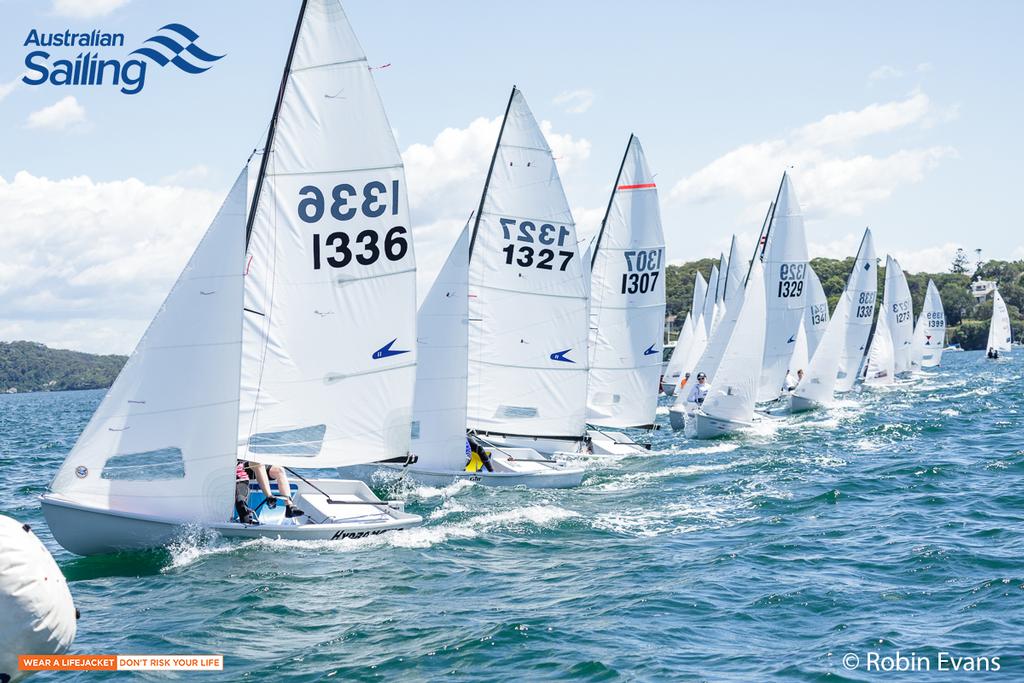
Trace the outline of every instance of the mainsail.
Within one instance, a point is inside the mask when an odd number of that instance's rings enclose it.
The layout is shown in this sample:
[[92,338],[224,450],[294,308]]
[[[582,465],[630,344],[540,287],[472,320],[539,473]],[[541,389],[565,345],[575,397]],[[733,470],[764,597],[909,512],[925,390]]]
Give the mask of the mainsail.
[[997,288],[993,293],[993,300],[992,315],[986,350],[993,349],[997,351],[1006,352],[1011,351],[1012,333],[1008,311],[1005,303]]
[[593,246],[590,315],[590,369],[587,419],[590,424],[615,428],[653,425],[657,404],[657,389],[661,366],[665,311],[664,264],[665,247],[656,186],[638,139],[631,135],[612,191],[606,214]]
[[411,450],[421,467],[446,471],[460,470],[465,464],[466,422],[468,371],[468,279],[469,227],[468,223],[461,233],[421,306],[417,316],[417,341],[418,357],[414,397]]
[[880,313],[867,358],[864,371],[864,383],[868,385],[887,385],[895,382],[895,359],[893,338],[889,326],[889,318],[883,309]]
[[[704,372],[709,383],[713,383],[725,349],[731,338],[744,300],[743,277],[741,261],[738,255],[735,236],[733,235],[726,274],[723,278],[722,294],[723,298],[720,304],[719,320],[700,357],[693,366],[693,372]],[[675,403],[682,406],[687,398],[682,395]]]
[[690,372],[705,348],[708,340],[702,314],[704,302],[708,292],[707,283],[698,271],[695,276],[690,312],[688,312],[685,323],[671,357],[666,372],[666,382],[672,385],[674,391],[678,391],[680,384],[685,377],[685,373]]
[[884,298],[884,310],[887,320],[887,324],[892,336],[895,372],[898,375],[911,371],[911,357],[913,333],[913,309],[910,291],[904,272],[895,258],[887,256]]
[[829,321],[829,314],[828,301],[819,278],[813,268],[808,264],[806,277],[807,299],[803,321],[807,338],[807,345],[808,357],[812,358],[827,329]]
[[849,311],[846,320],[835,389],[840,392],[850,391],[854,385],[862,364],[874,317],[877,288],[877,266],[872,234],[870,229],[865,229],[844,294],[849,300]]
[[589,271],[580,258],[574,223],[558,174],[553,155],[521,92],[513,87],[470,238],[470,330],[468,427],[482,431],[508,435],[581,438],[585,435],[588,368],[588,315]]
[[805,282],[808,260],[803,218],[788,173],[784,173],[779,190],[776,206],[769,225],[763,255],[765,286],[767,299],[764,356],[757,401],[767,401],[777,398],[784,382],[805,306]]
[[944,311],[939,291],[930,278],[922,308],[915,326],[912,348],[912,364],[915,369],[938,366],[941,361],[941,356],[945,343],[945,336],[946,324]]
[[740,421],[748,421],[752,419],[758,387],[764,345],[766,300],[762,264],[755,258],[747,280],[743,300],[733,333],[726,347],[714,381],[702,406],[703,411],[712,417]]
[[408,453],[416,358],[415,311],[415,265],[402,160],[364,54],[337,0],[307,0],[303,4],[263,154],[248,223],[240,421],[238,425],[238,457],[296,467],[344,466],[403,457]]
[[244,242],[246,211],[246,174],[243,170],[202,240],[52,482],[51,491],[84,506],[202,523],[221,522],[229,515],[234,471],[242,324]]

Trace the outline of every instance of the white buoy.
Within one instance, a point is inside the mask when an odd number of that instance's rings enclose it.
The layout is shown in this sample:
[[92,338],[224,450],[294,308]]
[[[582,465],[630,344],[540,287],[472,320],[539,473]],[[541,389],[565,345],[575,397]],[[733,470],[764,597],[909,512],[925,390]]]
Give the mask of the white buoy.
[[32,673],[18,671],[18,654],[60,654],[66,652],[76,636],[76,610],[66,580],[52,556],[27,525],[0,514],[0,681],[18,681]]

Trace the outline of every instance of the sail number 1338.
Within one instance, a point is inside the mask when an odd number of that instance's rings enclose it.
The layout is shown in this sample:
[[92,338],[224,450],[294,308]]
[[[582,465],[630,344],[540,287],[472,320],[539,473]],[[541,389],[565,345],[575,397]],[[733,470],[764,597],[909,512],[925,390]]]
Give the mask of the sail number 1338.
[[[350,183],[338,183],[327,193],[317,186],[309,185],[300,188],[296,214],[305,223],[315,224],[328,216],[336,221],[344,222],[359,218],[377,219],[387,214],[394,216],[399,214],[399,180],[395,179],[388,185],[380,181],[369,181],[358,189]],[[408,231],[405,226],[394,226],[381,233],[372,228],[333,231],[326,234],[316,233],[312,235],[313,269],[318,270],[325,265],[334,268],[344,268],[354,261],[363,266],[373,265],[383,256],[390,261],[399,261],[409,252]]]

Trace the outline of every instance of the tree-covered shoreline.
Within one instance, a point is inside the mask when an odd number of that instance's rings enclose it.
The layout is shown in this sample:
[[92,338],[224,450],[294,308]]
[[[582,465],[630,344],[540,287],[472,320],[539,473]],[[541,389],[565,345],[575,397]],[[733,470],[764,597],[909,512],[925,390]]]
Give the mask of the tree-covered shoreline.
[[63,349],[54,349],[37,342],[23,341],[0,342],[0,392],[16,392],[56,391],[106,388],[111,385],[128,357],[120,355],[98,355]]

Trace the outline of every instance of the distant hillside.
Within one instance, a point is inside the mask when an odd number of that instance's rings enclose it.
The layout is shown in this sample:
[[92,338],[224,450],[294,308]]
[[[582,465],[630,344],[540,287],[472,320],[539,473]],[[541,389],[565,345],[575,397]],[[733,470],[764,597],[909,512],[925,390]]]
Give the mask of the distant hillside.
[[61,349],[52,349],[40,343],[24,341],[0,342],[0,393],[14,388],[19,392],[89,389],[110,387],[128,357],[119,355],[97,355]]
[[[987,340],[988,330],[992,309],[991,296],[977,304],[968,287],[973,277],[996,281],[1009,311],[1014,339],[1024,338],[1024,261],[993,261],[982,264],[973,275],[949,272],[906,274],[911,292],[915,316],[920,312],[929,279],[933,279],[940,292],[948,326],[947,343],[957,343],[969,350],[983,349]],[[694,275],[698,270],[707,279],[717,259],[702,259],[697,261],[667,266],[666,279],[667,314],[678,316],[672,328],[677,332],[689,310],[692,297]],[[830,311],[834,310],[837,301],[844,288],[854,261],[851,257],[841,260],[821,258],[812,259],[811,263],[821,282],[829,300]],[[883,289],[885,268],[883,259],[878,271],[879,303]]]

